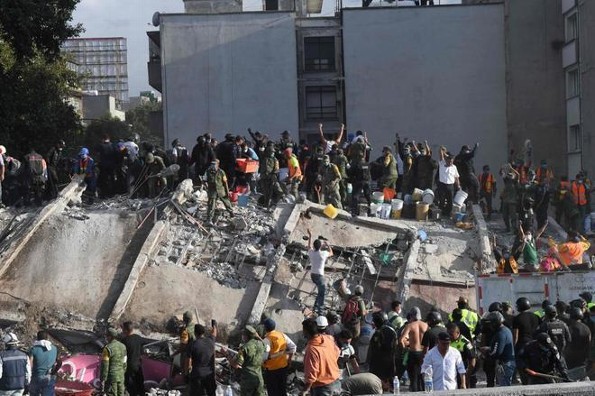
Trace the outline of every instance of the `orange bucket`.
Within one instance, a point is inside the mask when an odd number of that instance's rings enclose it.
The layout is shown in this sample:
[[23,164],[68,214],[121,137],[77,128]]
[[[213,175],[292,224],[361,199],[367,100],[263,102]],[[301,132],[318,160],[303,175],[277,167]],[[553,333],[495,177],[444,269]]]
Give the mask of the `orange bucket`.
[[391,188],[386,187],[383,189],[384,199],[386,201],[390,201],[396,196],[396,192],[395,190]]

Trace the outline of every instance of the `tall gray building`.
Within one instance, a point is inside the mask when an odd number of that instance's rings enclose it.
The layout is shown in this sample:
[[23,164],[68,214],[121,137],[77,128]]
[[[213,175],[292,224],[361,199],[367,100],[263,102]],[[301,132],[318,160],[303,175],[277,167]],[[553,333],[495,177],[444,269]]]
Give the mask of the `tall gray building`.
[[64,42],[62,48],[64,52],[72,55],[75,71],[83,77],[82,87],[83,91],[97,91],[99,95],[106,95],[113,96],[119,104],[123,102],[128,102],[129,96],[127,65],[127,40],[122,37],[109,37],[105,38],[79,38],[69,39]]

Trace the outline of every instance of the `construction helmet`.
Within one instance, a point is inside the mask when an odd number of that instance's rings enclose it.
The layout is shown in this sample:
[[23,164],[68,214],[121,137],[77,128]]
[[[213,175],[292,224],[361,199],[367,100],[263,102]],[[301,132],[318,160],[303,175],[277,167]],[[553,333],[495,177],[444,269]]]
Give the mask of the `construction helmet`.
[[525,297],[520,297],[516,302],[516,306],[518,311],[521,312],[529,310],[531,308],[531,304],[529,300]]

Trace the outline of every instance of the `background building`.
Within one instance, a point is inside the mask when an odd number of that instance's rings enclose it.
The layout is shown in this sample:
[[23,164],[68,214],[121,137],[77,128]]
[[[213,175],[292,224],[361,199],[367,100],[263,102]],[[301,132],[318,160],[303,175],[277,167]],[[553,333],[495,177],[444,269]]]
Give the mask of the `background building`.
[[101,95],[109,95],[116,99],[118,107],[124,102],[128,102],[127,46],[126,39],[121,37],[112,37],[108,38],[78,38],[66,40],[63,44],[63,51],[73,56],[71,60],[75,65],[75,69],[83,78],[82,87],[83,91],[96,91]]

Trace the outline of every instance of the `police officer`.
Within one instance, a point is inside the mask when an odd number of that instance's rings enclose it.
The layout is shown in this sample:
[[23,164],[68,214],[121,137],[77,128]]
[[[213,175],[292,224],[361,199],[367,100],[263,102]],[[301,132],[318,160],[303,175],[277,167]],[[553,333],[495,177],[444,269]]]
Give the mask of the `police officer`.
[[566,345],[571,342],[571,335],[567,325],[559,319],[557,317],[557,311],[554,305],[548,305],[544,308],[545,312],[544,320],[537,329],[537,333],[547,333],[554,343],[562,356],[563,356],[566,348]]
[[107,334],[107,339],[108,343],[103,349],[102,353],[101,372],[100,377],[102,390],[109,396],[124,396],[124,387],[127,355],[126,346],[116,339],[118,335],[117,330],[113,328],[109,328]]
[[[469,306],[468,299],[462,296],[461,296],[457,302],[457,306],[461,311],[462,316],[461,321],[465,323],[469,329],[472,334],[475,332],[475,329],[479,321],[479,316],[475,311],[471,310]],[[448,319],[452,320],[452,314],[450,314]]]
[[528,384],[541,384],[552,383],[553,379],[540,377],[539,374],[559,376],[569,381],[566,367],[555,345],[550,337],[545,333],[539,333],[534,340],[530,342],[521,350],[519,359],[520,369],[528,375]]
[[242,339],[244,343],[241,347],[236,357],[230,360],[230,363],[233,368],[241,368],[241,377],[240,384],[242,396],[264,396],[264,383],[262,373],[262,367],[265,350],[265,346],[254,327],[247,325],[242,333]]
[[[466,371],[467,388],[475,388],[477,383],[477,379],[475,371],[476,363],[476,353],[472,341],[462,335],[458,326],[454,323],[449,323],[446,328],[451,340],[450,346],[458,350],[461,354]],[[460,389],[460,380],[458,377],[457,381]]]
[[229,200],[229,190],[226,173],[219,167],[219,160],[214,160],[207,171],[207,193],[208,197],[207,218],[208,222],[213,226],[213,218],[216,207],[217,201],[221,200],[229,214],[231,218],[234,216],[233,209],[230,201]]
[[324,190],[324,199],[326,204],[331,204],[338,209],[342,209],[342,208],[339,184],[342,178],[338,167],[330,162],[330,157],[326,154],[323,158],[322,166],[320,170],[321,182]]
[[5,345],[5,350],[0,352],[0,394],[21,395],[28,392],[31,376],[31,369],[29,357],[17,348],[19,341],[17,337],[14,333],[7,333],[2,337],[2,341]]

